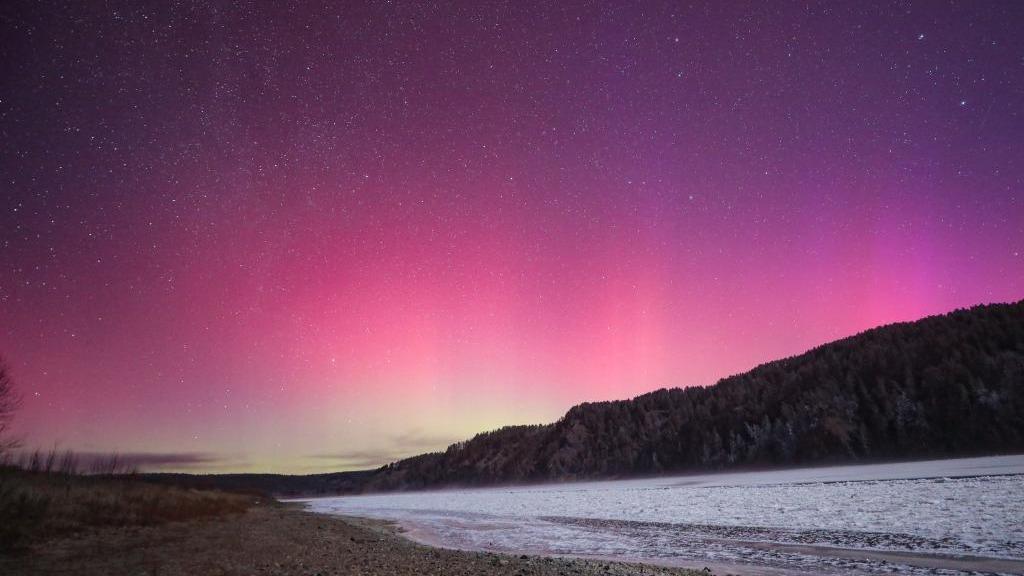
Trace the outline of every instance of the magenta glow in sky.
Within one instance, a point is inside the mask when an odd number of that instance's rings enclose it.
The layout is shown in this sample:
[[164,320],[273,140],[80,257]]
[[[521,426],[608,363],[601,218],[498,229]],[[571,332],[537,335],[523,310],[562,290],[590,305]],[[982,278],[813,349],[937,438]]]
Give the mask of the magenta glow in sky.
[[33,445],[145,454],[154,469],[310,471],[371,467],[506,424],[550,422],[575,403],[629,397],[661,387],[699,385],[879,324],[1024,296],[1024,10],[1020,3],[823,3],[470,3],[454,8],[421,4],[111,3],[93,8],[42,2],[1,8],[3,85],[0,91],[0,346],[26,399],[17,427]]

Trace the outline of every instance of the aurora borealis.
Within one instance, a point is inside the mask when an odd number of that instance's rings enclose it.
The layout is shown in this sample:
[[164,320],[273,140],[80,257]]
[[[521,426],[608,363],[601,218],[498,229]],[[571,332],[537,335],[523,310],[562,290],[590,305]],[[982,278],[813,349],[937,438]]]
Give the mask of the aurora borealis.
[[145,455],[153,469],[315,471],[371,467],[506,424],[550,422],[578,402],[625,398],[662,387],[700,385],[877,325],[1024,296],[1024,5],[1020,3],[484,2],[447,6],[422,3],[265,3],[263,2],[18,3],[0,8],[3,81],[0,98],[0,347],[25,399],[15,425],[32,445]]

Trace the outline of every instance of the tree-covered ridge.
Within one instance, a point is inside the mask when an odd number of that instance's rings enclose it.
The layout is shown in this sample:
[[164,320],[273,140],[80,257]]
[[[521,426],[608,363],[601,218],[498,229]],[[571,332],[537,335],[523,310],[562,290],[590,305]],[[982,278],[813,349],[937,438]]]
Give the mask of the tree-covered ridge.
[[713,386],[659,390],[630,400],[582,404],[570,409],[562,419],[550,425],[506,427],[448,447],[448,451],[414,457],[383,467],[367,479],[365,489],[376,490],[594,478],[722,468],[745,465],[774,465],[837,462],[867,459],[983,454],[1024,451],[1024,301],[1010,304],[980,306],[918,321],[881,327],[722,380]]

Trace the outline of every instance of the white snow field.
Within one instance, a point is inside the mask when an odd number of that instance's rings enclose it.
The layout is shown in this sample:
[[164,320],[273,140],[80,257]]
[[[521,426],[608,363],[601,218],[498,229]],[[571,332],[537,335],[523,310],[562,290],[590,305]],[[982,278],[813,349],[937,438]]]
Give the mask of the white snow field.
[[853,574],[906,573],[911,574],[1024,573],[1024,455],[901,463],[667,477],[653,479],[398,493],[306,500],[308,507],[315,512],[393,520],[405,527],[413,538],[436,545],[463,549],[605,557],[697,567],[706,565],[740,574]]

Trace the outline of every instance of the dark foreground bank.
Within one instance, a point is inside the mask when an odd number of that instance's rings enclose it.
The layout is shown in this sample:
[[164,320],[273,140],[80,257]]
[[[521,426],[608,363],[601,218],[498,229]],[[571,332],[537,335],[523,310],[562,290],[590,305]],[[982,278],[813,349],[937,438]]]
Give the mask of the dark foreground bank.
[[316,515],[289,506],[265,505],[223,517],[128,528],[102,528],[49,540],[14,555],[0,556],[0,575],[159,575],[253,575],[392,576],[415,575],[545,576],[640,575],[688,576],[707,575],[702,572],[600,561],[524,556],[512,556],[438,549],[412,543],[381,523]]

